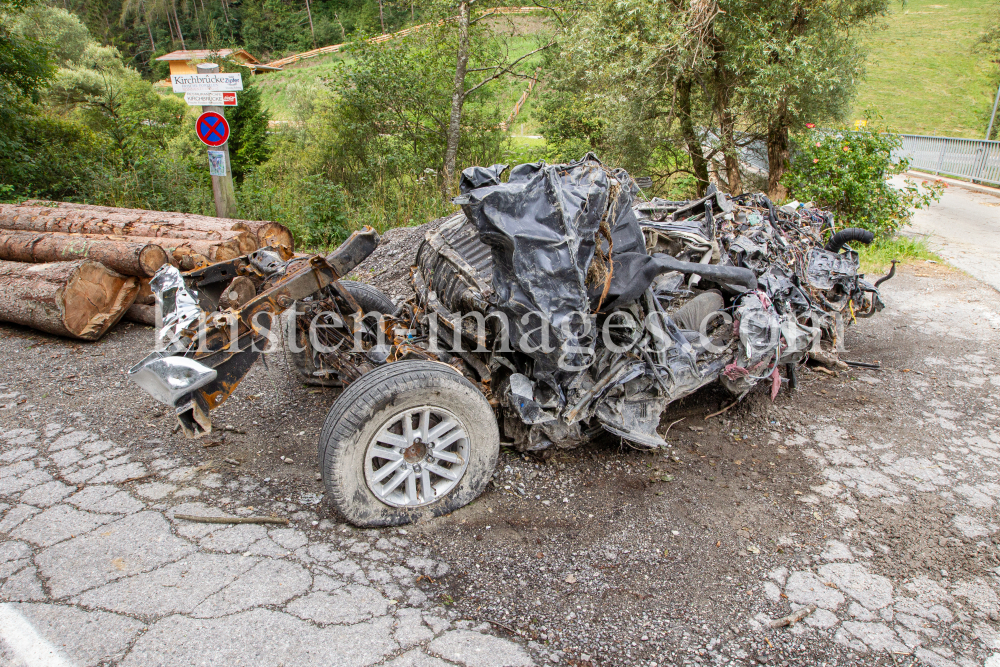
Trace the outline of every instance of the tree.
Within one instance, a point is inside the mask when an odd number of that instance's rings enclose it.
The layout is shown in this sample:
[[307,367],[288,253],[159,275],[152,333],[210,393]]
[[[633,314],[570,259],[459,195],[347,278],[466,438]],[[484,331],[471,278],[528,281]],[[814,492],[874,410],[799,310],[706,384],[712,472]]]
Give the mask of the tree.
[[842,121],[855,94],[857,81],[864,75],[866,51],[859,39],[865,32],[880,25],[890,6],[888,0],[844,0],[826,3],[809,3],[793,0],[726,0],[720,5],[727,13],[719,17],[723,42],[730,46],[739,82],[738,89],[744,100],[746,114],[766,137],[769,164],[768,191],[774,199],[784,198],[785,192],[780,180],[788,165],[790,132],[805,129],[806,122]]
[[[493,57],[481,67],[468,68],[472,46],[472,25],[492,14],[488,10],[474,20],[470,16],[470,7],[475,0],[459,0],[457,20],[457,43],[446,147],[441,174],[442,197],[447,199],[454,180],[456,160],[461,139],[462,110],[468,97],[486,85],[506,75],[519,76],[526,79],[531,77],[526,73],[518,74],[515,70],[516,66],[536,54],[554,45],[554,40],[515,58],[510,58],[508,46],[496,32],[486,30],[487,37],[497,42]],[[478,81],[470,84],[466,81],[469,74],[476,74]]]
[[0,0],[0,162],[3,190],[0,194],[4,196],[11,194],[19,166],[34,154],[23,152],[32,144],[29,137],[32,118],[35,113],[32,103],[38,96],[40,91],[50,80],[54,71],[47,48],[38,40],[23,34],[18,24],[25,11],[33,5],[28,0]]
[[165,13],[163,4],[154,0],[123,0],[119,21],[120,25],[124,26],[129,18],[134,18],[135,22],[142,18],[147,28],[151,49],[156,51],[155,41],[152,30],[152,24],[158,13],[162,15]]
[[[447,25],[434,30],[422,31],[403,40],[390,40],[381,44],[357,44],[352,50],[353,62],[329,83],[336,96],[330,116],[323,124],[330,137],[331,155],[324,160],[330,177],[356,190],[378,173],[383,178],[394,179],[422,173],[447,161],[448,150],[453,147],[452,165],[458,155],[498,156],[503,134],[499,129],[501,112],[485,92],[474,104],[463,105],[460,125],[469,139],[460,146],[449,144],[455,73],[453,69],[457,36]],[[485,56],[477,49],[470,49],[469,57],[475,68]]]
[[259,87],[254,85],[248,70],[241,68],[244,73],[245,89],[238,94],[238,105],[234,107],[226,107],[224,114],[230,126],[230,135],[229,144],[232,173],[238,184],[242,184],[244,178],[253,168],[266,162],[270,157],[272,149],[267,136],[271,112],[263,107]]
[[54,66],[62,66],[69,62],[76,61],[93,40],[87,28],[78,17],[65,9],[44,5],[33,5],[14,17],[11,26],[12,31],[24,39],[43,46],[48,53],[48,57]]
[[[833,121],[844,116],[864,66],[864,52],[858,39],[865,30],[875,27],[888,9],[888,0],[842,0],[826,3],[807,3],[800,0],[620,0],[589,12],[575,27],[563,45],[563,69],[584,80],[586,93],[609,121],[605,137],[623,141],[620,151],[632,167],[652,171],[663,183],[679,172],[692,174],[701,193],[713,177],[735,194],[743,188],[739,151],[754,142],[764,141],[769,157],[768,191],[776,198],[783,196],[781,177],[787,165],[790,133],[803,128],[806,122]],[[657,146],[669,146],[686,151],[687,159],[682,162]],[[629,135],[643,137],[644,146],[628,140]]]
[[11,21],[33,4],[30,0],[0,0],[0,122],[11,121],[18,113],[23,111],[23,105],[47,83],[53,74],[54,69],[45,45],[35,38],[15,32]]
[[315,30],[310,3],[310,0],[305,0],[305,3],[309,22],[313,48],[316,48],[316,43]]
[[186,105],[175,97],[161,95],[136,70],[124,65],[117,49],[98,45],[76,18],[61,9],[38,6],[18,17],[11,35],[16,38],[33,34],[45,35],[59,66],[46,80],[47,85],[22,100],[17,118],[0,130],[0,178],[17,195],[69,199],[154,208],[166,206],[183,209],[192,182],[186,162],[173,159],[168,150],[185,124]]

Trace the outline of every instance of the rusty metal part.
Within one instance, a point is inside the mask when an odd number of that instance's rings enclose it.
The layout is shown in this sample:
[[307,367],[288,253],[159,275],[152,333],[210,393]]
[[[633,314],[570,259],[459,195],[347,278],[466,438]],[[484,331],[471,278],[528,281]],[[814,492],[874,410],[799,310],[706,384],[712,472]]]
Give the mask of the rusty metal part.
[[[217,371],[217,377],[210,383],[180,398],[176,403],[177,415],[186,435],[197,437],[211,432],[210,412],[228,399],[261,354],[266,344],[275,338],[273,331],[279,315],[298,301],[332,286],[351,311],[344,319],[353,327],[357,304],[350,295],[335,284],[339,279],[367,257],[378,243],[379,237],[370,227],[355,233],[339,248],[327,256],[294,256],[271,249],[204,267],[184,275],[185,284],[197,291],[200,305],[206,315],[198,329],[184,330],[189,342],[180,344],[183,355]],[[345,355],[337,370],[355,380],[366,368],[365,363]]]
[[[325,299],[299,302],[303,310],[297,314],[298,326],[294,327],[299,347],[306,349],[311,349],[318,344],[319,348],[327,351],[320,353],[313,350],[313,363],[317,370],[313,372],[347,385],[375,366],[367,357],[364,349],[355,352],[355,336],[361,323],[356,319],[357,309],[344,311],[337,303],[336,297],[331,296]],[[309,340],[310,330],[315,340]],[[330,294],[329,290],[324,290],[324,294]]]
[[373,228],[367,226],[360,230],[354,232],[351,237],[335,250],[325,257],[326,261],[339,276],[345,276],[371,254],[379,244],[380,237]]

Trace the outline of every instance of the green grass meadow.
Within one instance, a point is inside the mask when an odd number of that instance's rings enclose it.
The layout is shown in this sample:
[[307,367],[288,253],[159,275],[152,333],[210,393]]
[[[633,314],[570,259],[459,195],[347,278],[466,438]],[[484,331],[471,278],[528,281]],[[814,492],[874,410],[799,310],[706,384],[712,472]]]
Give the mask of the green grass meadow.
[[[285,67],[282,71],[261,74],[253,80],[261,89],[263,104],[271,110],[273,120],[284,121],[296,120],[295,111],[296,102],[307,99],[325,87],[324,79],[329,78],[350,55],[334,53],[298,62]],[[546,28],[546,21],[531,15],[500,19],[494,22],[497,29],[513,33],[509,39],[509,58],[513,60],[537,48]],[[511,77],[507,77],[494,86],[497,103],[503,111],[504,120],[528,85],[527,80]],[[512,133],[534,134],[536,126],[532,119],[531,109],[534,93],[523,106]],[[542,54],[538,53],[528,58],[519,65],[519,71],[533,72],[542,61]]]
[[995,0],[946,0],[910,0],[894,7],[887,29],[876,32],[868,40],[870,51],[866,80],[861,83],[852,116],[855,120],[861,118],[867,108],[877,110],[885,119],[889,127],[903,133],[976,138],[984,138],[1000,72],[1000,65],[989,62],[985,54],[977,50],[976,44],[988,25],[997,18],[998,4]]

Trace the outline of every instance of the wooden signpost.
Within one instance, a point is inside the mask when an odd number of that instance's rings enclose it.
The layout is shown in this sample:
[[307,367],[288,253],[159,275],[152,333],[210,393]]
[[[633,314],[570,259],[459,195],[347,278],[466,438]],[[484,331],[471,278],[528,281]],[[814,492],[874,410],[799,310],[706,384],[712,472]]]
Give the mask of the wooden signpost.
[[196,66],[197,73],[173,81],[174,92],[185,92],[185,99],[190,106],[201,105],[203,112],[196,122],[196,131],[200,140],[208,146],[208,156],[217,218],[230,218],[236,216],[236,203],[228,143],[230,129],[224,117],[224,106],[235,106],[237,102],[235,91],[243,90],[241,74],[219,74],[219,65],[214,63],[201,63]]

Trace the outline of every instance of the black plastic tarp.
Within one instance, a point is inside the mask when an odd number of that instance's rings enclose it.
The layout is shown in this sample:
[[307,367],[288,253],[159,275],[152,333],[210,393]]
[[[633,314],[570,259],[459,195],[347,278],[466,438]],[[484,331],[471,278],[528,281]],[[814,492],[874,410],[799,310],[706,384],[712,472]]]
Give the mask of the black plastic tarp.
[[[627,303],[641,295],[661,269],[646,252],[642,232],[631,206],[636,187],[628,174],[620,170],[610,172],[590,153],[581,160],[561,165],[523,164],[513,168],[506,184],[499,180],[505,165],[467,168],[462,174],[460,202],[467,217],[476,224],[482,241],[492,247],[495,306],[509,318],[512,345],[522,342],[533,349],[543,345],[543,326],[553,351],[540,349],[531,353],[535,361],[534,377],[560,394],[568,375],[559,366],[586,367],[590,356],[577,350],[589,347],[594,335],[592,311],[604,295],[603,312]],[[606,257],[609,244],[599,230],[604,216],[612,241],[612,269],[608,285],[604,279],[588,286],[588,273],[599,243]]]

